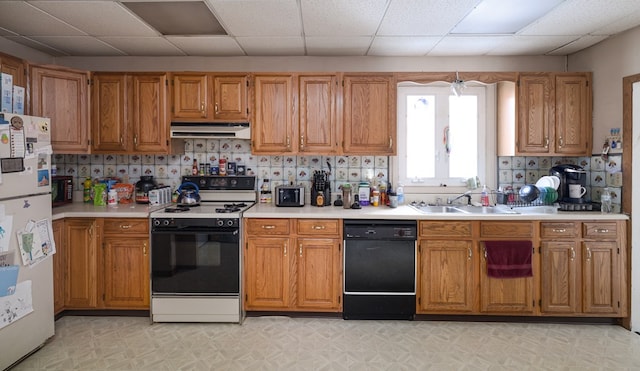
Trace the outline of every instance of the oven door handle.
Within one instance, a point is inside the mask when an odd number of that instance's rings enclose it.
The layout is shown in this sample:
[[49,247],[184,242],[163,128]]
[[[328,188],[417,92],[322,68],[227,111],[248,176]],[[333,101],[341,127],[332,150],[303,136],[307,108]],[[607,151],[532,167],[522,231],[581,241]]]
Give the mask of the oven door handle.
[[212,229],[208,227],[199,228],[195,227],[182,227],[162,229],[153,229],[152,233],[164,234],[185,233],[204,233],[222,235],[230,235],[235,236],[239,234],[239,230],[236,228],[218,228]]

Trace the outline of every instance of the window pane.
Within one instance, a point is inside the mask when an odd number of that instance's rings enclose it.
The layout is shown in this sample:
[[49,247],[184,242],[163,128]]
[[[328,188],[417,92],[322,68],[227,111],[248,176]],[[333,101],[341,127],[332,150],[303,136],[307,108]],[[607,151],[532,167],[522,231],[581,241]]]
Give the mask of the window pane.
[[406,162],[407,178],[411,179],[420,178],[431,178],[435,176],[435,161],[434,157],[435,149],[435,96],[431,95],[408,95],[407,100],[407,155]]
[[458,96],[449,96],[449,143],[450,147],[449,164],[449,178],[465,178],[477,175],[478,163],[477,133],[478,127],[478,101],[477,96],[473,95]]

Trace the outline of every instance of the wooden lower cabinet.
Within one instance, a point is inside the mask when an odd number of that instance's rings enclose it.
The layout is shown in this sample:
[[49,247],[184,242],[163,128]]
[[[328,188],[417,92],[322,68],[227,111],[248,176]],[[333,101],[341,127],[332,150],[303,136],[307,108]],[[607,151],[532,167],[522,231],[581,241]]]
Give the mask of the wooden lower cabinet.
[[58,314],[64,309],[65,301],[65,277],[66,271],[65,267],[66,259],[65,234],[65,226],[64,219],[61,219],[52,221],[52,231],[56,249],[56,251],[53,257],[53,271],[54,275],[53,279],[54,295],[54,314]]
[[64,255],[59,256],[65,261],[65,270],[60,273],[58,265],[54,263],[54,280],[64,278],[64,308],[56,307],[56,312],[66,309],[149,309],[150,296],[149,291],[149,222],[147,218],[65,218],[64,223]]
[[245,309],[267,311],[271,310],[288,311],[292,310],[301,311],[328,312],[340,311],[341,305],[341,224],[339,220],[285,219],[246,219],[246,240],[244,266]]

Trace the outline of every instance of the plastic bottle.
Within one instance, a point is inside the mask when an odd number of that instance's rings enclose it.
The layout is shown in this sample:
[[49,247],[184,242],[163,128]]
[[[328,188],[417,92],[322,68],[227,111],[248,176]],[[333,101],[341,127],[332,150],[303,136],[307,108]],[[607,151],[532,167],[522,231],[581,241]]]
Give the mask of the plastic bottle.
[[193,160],[192,171],[192,175],[198,175],[199,171],[197,161],[196,159]]
[[83,202],[88,203],[92,202],[91,193],[92,181],[90,177],[87,177],[83,183]]
[[601,199],[600,197],[601,205],[601,213],[611,213],[612,211],[612,202],[611,195],[608,188],[604,188],[601,194]]
[[396,188],[397,201],[398,205],[400,205],[404,204],[404,196],[403,187],[402,183],[399,183],[397,189]]
[[488,190],[486,185],[483,185],[482,191],[481,194],[481,202],[482,206],[489,206],[489,197]]
[[271,189],[270,184],[270,180],[268,179],[264,179],[262,185],[261,185],[259,202],[262,203],[271,203],[272,201]]

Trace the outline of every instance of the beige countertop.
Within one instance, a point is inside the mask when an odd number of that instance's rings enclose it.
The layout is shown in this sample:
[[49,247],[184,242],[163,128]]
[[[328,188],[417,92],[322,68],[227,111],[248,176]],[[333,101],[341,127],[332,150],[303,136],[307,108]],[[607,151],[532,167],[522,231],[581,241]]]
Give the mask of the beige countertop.
[[440,220],[444,219],[459,220],[579,220],[625,220],[629,217],[624,214],[604,214],[597,212],[558,211],[557,213],[548,213],[532,212],[523,209],[519,214],[473,214],[451,213],[438,213],[424,214],[407,205],[403,205],[396,208],[391,208],[384,206],[365,206],[360,209],[348,209],[332,206],[319,207],[307,205],[302,207],[277,207],[273,204],[257,204],[242,214],[246,218],[320,218],[359,219],[385,219]]
[[95,206],[90,203],[75,202],[70,204],[53,208],[52,211],[53,220],[64,218],[77,217],[105,217],[112,218],[116,217],[127,218],[147,218],[151,212],[159,210],[170,205],[160,205],[138,204],[134,203],[128,204],[120,204],[113,206]]

